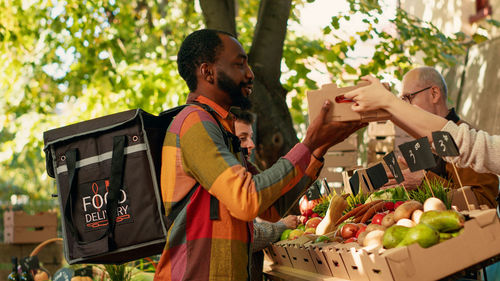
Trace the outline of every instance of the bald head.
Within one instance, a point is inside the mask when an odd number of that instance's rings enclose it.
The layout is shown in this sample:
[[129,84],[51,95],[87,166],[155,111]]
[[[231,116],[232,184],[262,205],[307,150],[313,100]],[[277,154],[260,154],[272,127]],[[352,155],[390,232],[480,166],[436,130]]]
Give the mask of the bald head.
[[442,94],[442,98],[446,101],[447,93],[447,86],[442,75],[434,68],[430,67],[420,67],[412,70],[406,73],[403,78],[403,83],[408,82],[414,83],[414,85],[422,88],[430,86],[437,86],[440,90]]

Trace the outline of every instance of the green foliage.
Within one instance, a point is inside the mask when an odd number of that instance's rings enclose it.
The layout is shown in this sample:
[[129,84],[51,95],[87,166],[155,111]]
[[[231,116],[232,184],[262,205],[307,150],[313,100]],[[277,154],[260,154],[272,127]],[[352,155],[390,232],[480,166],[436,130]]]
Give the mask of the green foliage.
[[[0,2],[0,65],[2,69],[0,76],[0,166],[0,202],[7,202],[12,194],[28,194],[32,201],[45,202],[48,207],[56,201],[49,196],[56,191],[55,182],[46,175],[43,148],[43,131],[127,109],[140,107],[149,112],[156,113],[185,101],[188,89],[177,74],[175,58],[181,40],[192,31],[203,27],[201,11],[197,10],[194,1],[125,1],[107,0],[85,1],[73,0],[40,2],[13,0]],[[306,90],[317,88],[316,82],[308,75],[313,70],[328,74],[341,85],[350,84],[361,75],[387,73],[399,78],[412,67],[414,55],[423,54],[427,64],[444,63],[448,65],[455,63],[454,57],[463,52],[463,33],[452,37],[443,36],[433,25],[420,21],[400,9],[391,21],[395,31],[391,33],[378,29],[377,25],[382,9],[376,0],[349,0],[350,13],[333,16],[329,25],[323,28],[324,38],[311,39],[288,30],[283,53],[283,87],[289,92],[290,112],[299,132],[305,128]],[[239,39],[246,50],[250,50],[253,35],[258,18],[259,0],[240,1],[236,20]],[[359,42],[375,42],[373,55],[358,66],[354,63]],[[345,36],[354,14],[362,14],[367,29]],[[289,21],[300,23],[300,9],[313,0],[293,1]]]
[[360,191],[357,195],[349,194],[349,195],[346,199],[348,205],[344,211],[343,214],[345,214],[347,213],[358,206],[358,205],[363,204],[365,203],[369,196],[369,195],[367,192],[365,195],[361,189]]
[[[428,181],[430,182],[425,181],[417,189],[409,191],[410,198],[417,201],[421,202],[423,204],[425,200],[431,197],[435,197],[441,200],[445,205],[447,209],[451,209],[451,201],[448,196],[449,188],[449,184],[437,179],[432,179]],[[432,193],[431,191],[432,188]]]

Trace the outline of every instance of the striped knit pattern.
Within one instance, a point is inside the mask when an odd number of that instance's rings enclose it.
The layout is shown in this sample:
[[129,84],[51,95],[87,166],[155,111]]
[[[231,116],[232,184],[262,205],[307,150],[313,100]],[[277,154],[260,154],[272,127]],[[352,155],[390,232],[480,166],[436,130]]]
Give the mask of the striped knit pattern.
[[[258,215],[267,211],[279,197],[294,187],[303,178],[312,178],[306,175],[306,167],[309,173],[311,155],[307,147],[298,143],[292,150],[269,169],[257,175],[253,175],[247,171],[231,148],[226,147],[223,135],[217,123],[210,114],[196,104],[183,109],[172,122],[165,137],[162,155],[161,180],[161,191],[167,216],[175,203],[183,199],[197,182],[201,185],[194,193],[184,210],[180,212],[167,234],[167,242],[155,275],[155,280],[247,280],[250,250],[249,244],[252,240],[253,230],[252,220]],[[233,131],[231,115],[212,101],[202,96],[197,96],[197,101],[208,105],[217,112],[219,120],[228,131]],[[210,194],[219,200],[219,210],[220,220],[210,220]],[[314,169],[315,175],[319,169]]]

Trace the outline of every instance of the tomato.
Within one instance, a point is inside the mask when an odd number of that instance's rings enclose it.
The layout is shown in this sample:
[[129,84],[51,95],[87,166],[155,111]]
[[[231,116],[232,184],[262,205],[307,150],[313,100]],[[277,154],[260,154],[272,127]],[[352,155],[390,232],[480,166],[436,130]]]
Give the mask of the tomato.
[[372,218],[371,222],[372,224],[376,224],[381,225],[382,221],[382,219],[388,214],[384,213],[379,213],[375,214]]
[[387,210],[391,211],[395,209],[395,204],[393,202],[389,201],[384,203],[384,208]]
[[301,200],[299,204],[300,213],[305,216],[310,216],[313,214],[312,210],[320,201],[320,199],[317,199],[309,201],[305,195],[301,198]]
[[367,226],[365,225],[362,226],[361,225],[356,233],[355,237],[358,238],[360,234],[366,230]]
[[406,202],[407,201],[397,201],[394,205],[394,209],[395,209],[401,205],[402,204]]
[[352,237],[348,239],[343,242],[346,243],[357,242],[357,238],[356,237]]
[[320,216],[316,213],[312,213],[310,216],[311,218],[318,217]]

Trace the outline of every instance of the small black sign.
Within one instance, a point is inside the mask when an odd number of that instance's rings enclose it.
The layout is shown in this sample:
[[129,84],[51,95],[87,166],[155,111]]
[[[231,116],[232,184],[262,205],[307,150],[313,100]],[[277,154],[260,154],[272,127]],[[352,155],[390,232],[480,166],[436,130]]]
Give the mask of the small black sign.
[[394,178],[398,184],[399,184],[404,181],[404,177],[397,160],[395,155],[393,151],[391,151],[391,152],[384,156],[383,159],[386,164],[389,168]]
[[359,179],[359,175],[357,171],[356,171],[349,180],[349,182],[351,187],[352,193],[354,196],[358,194],[360,187]]
[[305,194],[307,198],[309,201],[317,199],[321,197],[320,189],[321,187],[319,186],[321,186],[319,181],[315,181],[307,190]]
[[385,170],[381,162],[367,169],[366,172],[371,184],[374,189],[378,189],[388,182],[388,178]]
[[429,168],[435,167],[436,163],[427,137],[423,137],[414,141],[412,141],[399,145],[399,148],[402,154],[406,161],[411,172],[413,172]]
[[441,156],[459,156],[460,154],[457,146],[453,138],[449,132],[439,131],[435,131],[437,132],[432,132],[432,136],[435,148],[437,154]]
[[62,268],[55,273],[52,280],[55,281],[70,281],[73,276],[73,270],[70,268]]
[[23,271],[27,271],[39,269],[39,261],[37,256],[35,255],[36,256],[31,256],[25,257],[21,259],[20,264],[23,270]]

